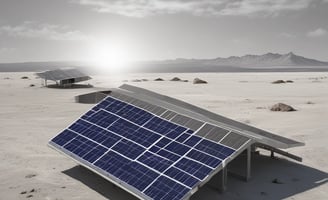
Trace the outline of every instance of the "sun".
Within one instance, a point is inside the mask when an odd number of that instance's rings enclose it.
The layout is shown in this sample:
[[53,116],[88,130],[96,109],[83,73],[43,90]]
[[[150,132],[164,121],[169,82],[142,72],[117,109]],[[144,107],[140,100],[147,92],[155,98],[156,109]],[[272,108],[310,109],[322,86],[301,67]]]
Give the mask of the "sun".
[[91,51],[91,61],[95,68],[99,71],[103,72],[116,73],[120,73],[126,71],[131,61],[131,56],[129,56],[129,52],[127,48],[122,45],[115,44],[111,43],[99,43],[92,46]]

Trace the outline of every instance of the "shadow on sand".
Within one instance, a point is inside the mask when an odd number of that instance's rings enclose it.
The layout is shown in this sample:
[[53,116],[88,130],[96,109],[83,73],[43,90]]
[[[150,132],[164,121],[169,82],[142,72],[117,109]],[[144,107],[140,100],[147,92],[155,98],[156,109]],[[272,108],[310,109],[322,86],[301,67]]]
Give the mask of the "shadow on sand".
[[[260,199],[270,199],[275,200],[284,199],[317,187],[328,182],[328,173],[297,163],[282,159],[271,159],[270,157],[261,155],[254,155],[252,158],[252,177],[249,182],[245,182],[233,177],[228,176],[228,182],[227,189],[223,194],[206,185],[203,187],[191,197],[191,200],[200,200],[202,199],[211,200],[224,199],[222,200],[239,199],[247,200]],[[83,167],[79,166],[77,166],[62,172],[65,174],[81,182],[93,190],[104,196],[106,198],[113,200],[118,200],[122,199],[127,200],[136,200],[137,198],[94,173]],[[274,179],[278,180],[278,184],[273,182]]]

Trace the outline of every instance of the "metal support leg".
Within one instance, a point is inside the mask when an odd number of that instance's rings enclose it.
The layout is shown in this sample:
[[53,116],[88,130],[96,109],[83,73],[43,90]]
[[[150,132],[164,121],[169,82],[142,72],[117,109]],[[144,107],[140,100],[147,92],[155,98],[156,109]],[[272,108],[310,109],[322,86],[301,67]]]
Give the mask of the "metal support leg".
[[249,180],[251,177],[251,147],[248,147],[246,150],[247,155],[246,157],[247,161],[246,168],[246,181],[250,181]]
[[220,188],[221,192],[224,192],[227,188],[227,170],[228,172],[227,167],[224,167],[222,170],[221,185],[221,190]]
[[226,190],[227,186],[227,167],[223,167],[221,171],[218,174],[214,175],[208,183],[208,187],[209,186],[214,189],[217,190],[222,193]]

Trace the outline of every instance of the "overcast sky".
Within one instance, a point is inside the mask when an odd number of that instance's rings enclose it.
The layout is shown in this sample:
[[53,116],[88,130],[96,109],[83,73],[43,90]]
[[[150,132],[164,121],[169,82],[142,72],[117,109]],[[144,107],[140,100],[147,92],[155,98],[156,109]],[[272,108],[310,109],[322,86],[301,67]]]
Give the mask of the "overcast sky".
[[189,0],[45,0],[0,0],[0,62],[49,61],[72,60],[88,60],[105,49],[121,51],[126,56],[133,60],[149,60],[182,58],[204,58],[227,57],[233,55],[240,56],[246,54],[263,54],[268,52],[281,53],[287,53],[291,51],[302,56],[328,61],[328,0]]

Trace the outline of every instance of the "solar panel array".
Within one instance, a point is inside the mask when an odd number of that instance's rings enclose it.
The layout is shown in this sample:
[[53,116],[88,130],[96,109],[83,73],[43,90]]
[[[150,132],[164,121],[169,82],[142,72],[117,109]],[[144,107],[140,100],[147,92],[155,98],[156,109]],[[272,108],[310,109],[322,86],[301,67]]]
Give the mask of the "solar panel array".
[[106,177],[142,198],[147,196],[151,199],[176,200],[185,198],[191,190],[199,185],[219,167],[224,161],[235,153],[242,145],[246,143],[249,139],[232,131],[190,118],[151,104],[126,96],[114,92],[86,113],[75,122],[51,140],[49,144]]

